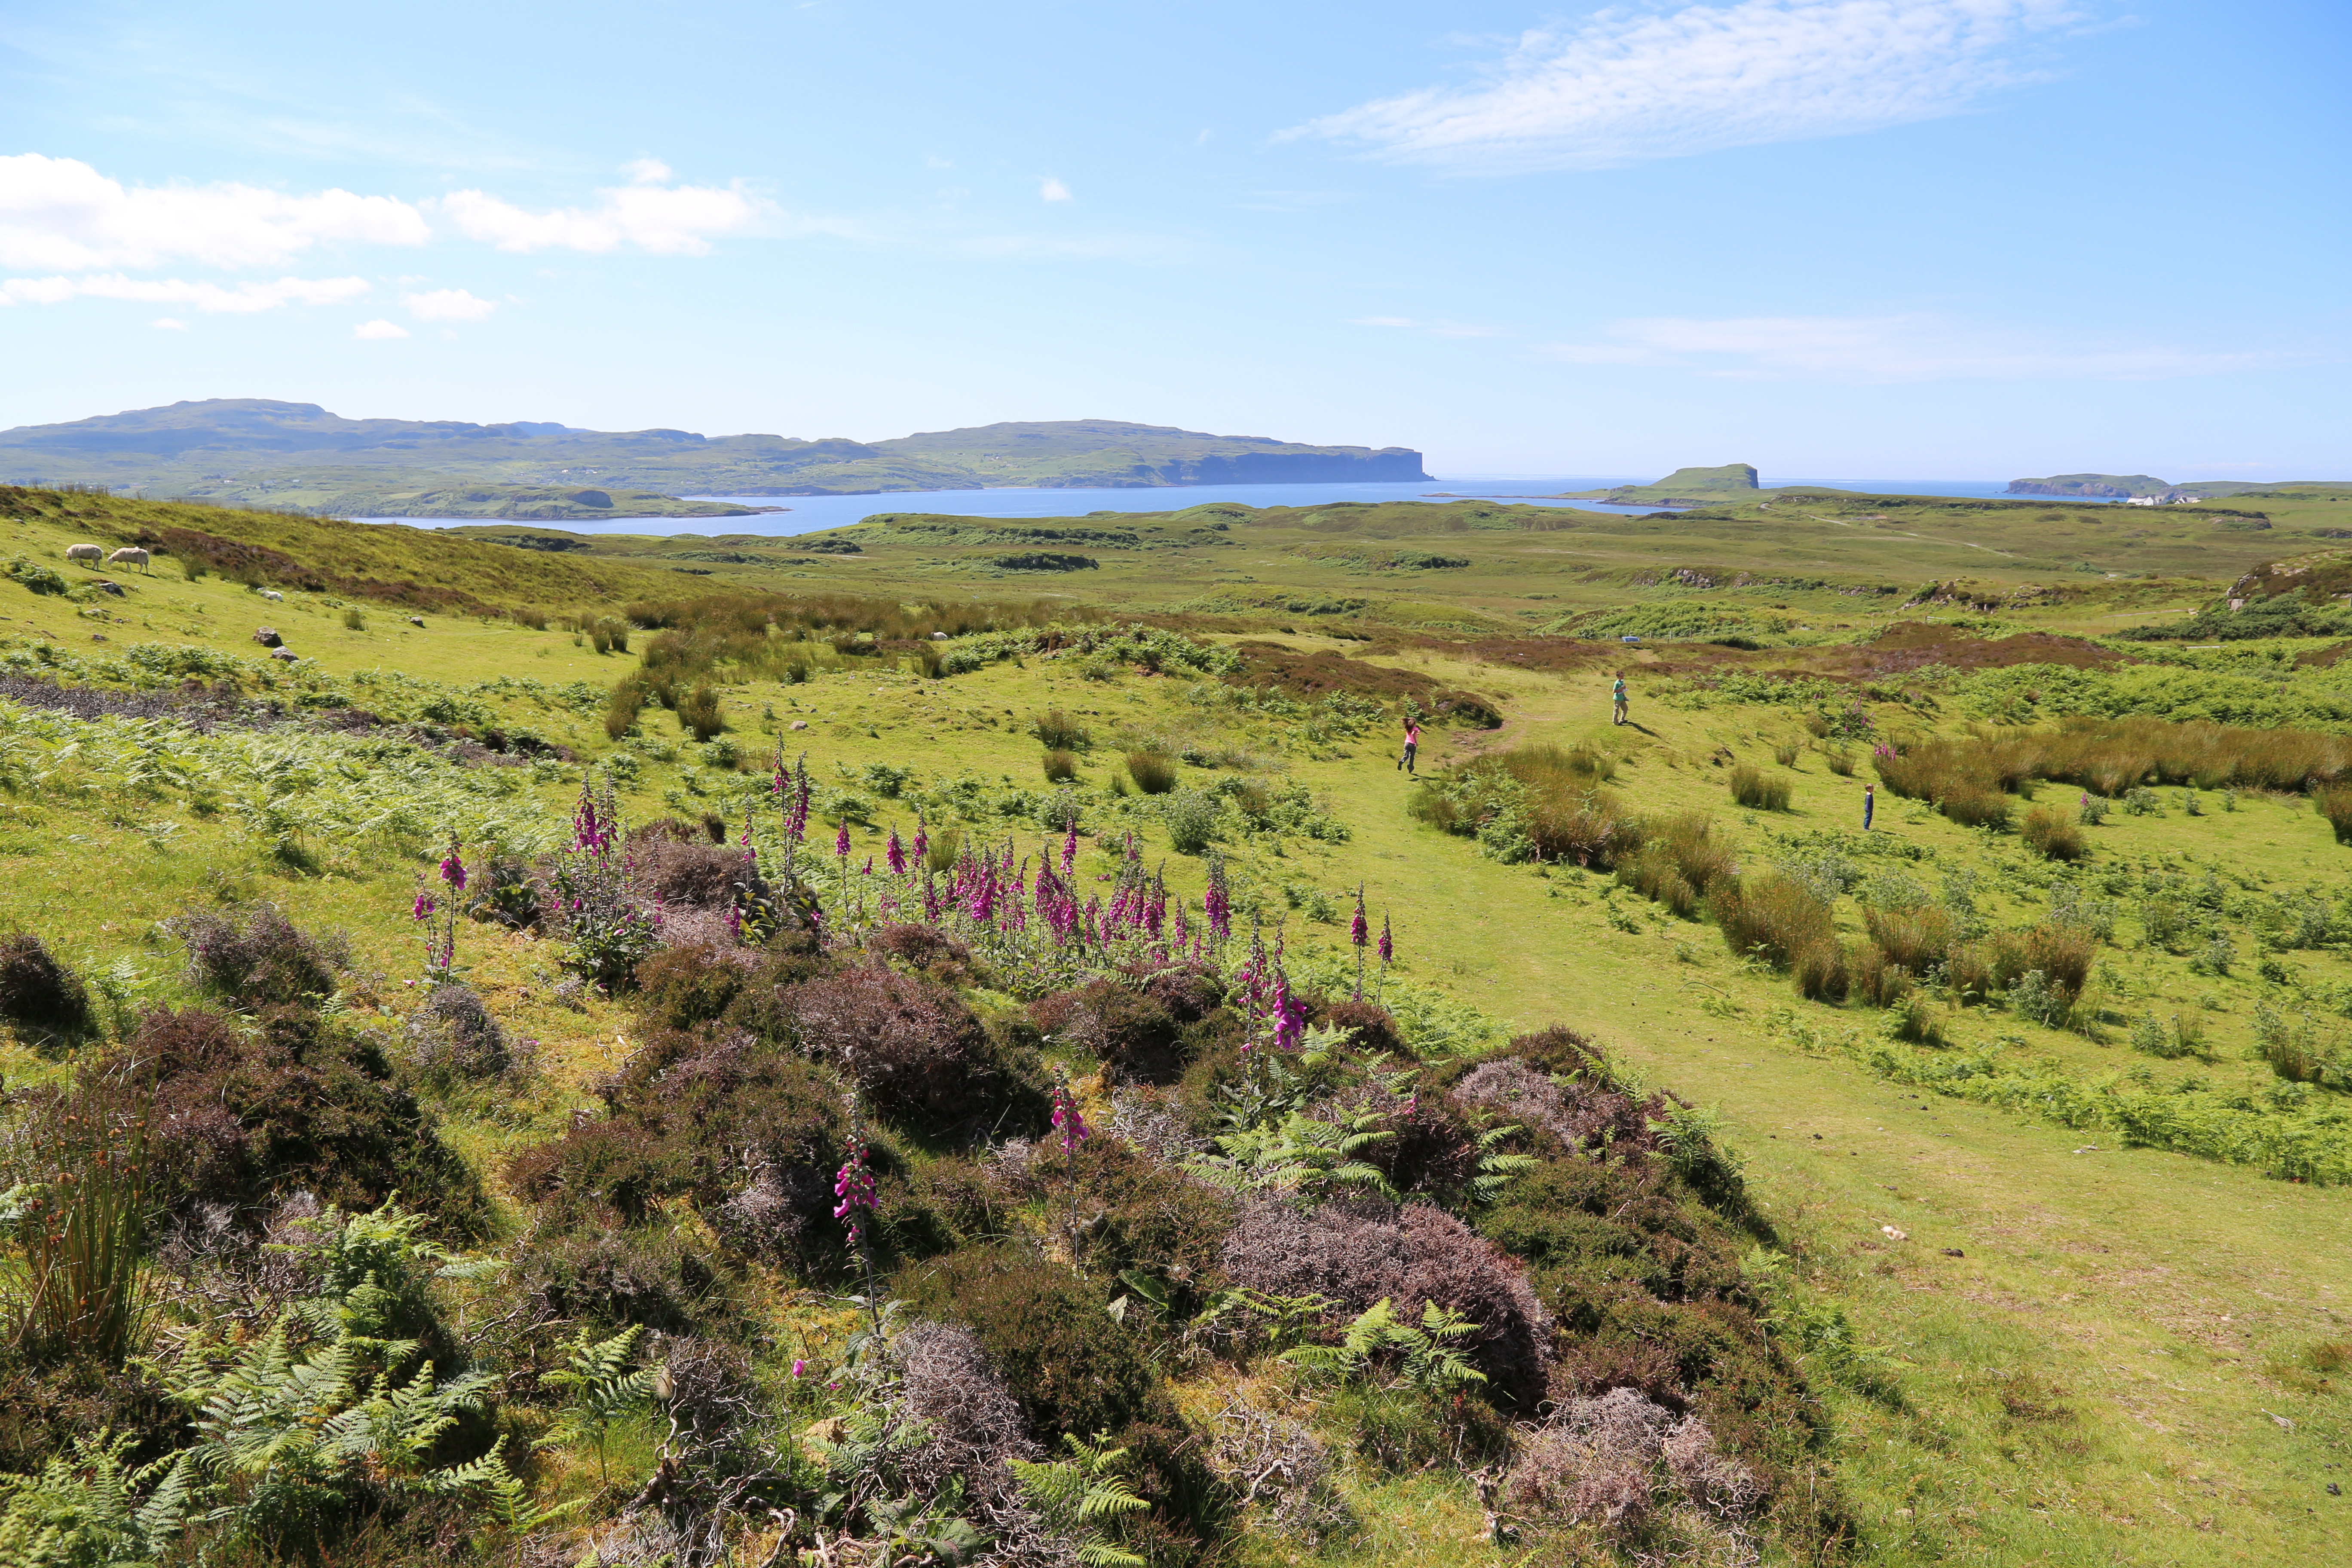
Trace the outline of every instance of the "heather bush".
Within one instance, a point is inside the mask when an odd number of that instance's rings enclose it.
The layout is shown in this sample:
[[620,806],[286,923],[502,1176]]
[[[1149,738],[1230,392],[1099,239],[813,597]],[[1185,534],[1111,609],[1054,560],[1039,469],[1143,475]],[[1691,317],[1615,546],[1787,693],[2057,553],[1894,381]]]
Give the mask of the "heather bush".
[[1124,976],[1094,980],[1077,990],[1051,994],[1030,1005],[1030,1017],[1047,1037],[1076,1046],[1105,1064],[1108,1082],[1171,1083],[1181,1075],[1186,1061],[1184,1028],[1174,1011],[1145,987]]
[[1732,798],[1738,805],[1748,809],[1783,811],[1789,809],[1792,790],[1789,781],[1767,773],[1751,764],[1743,763],[1733,766],[1727,776],[1727,784]]
[[740,1311],[729,1276],[673,1226],[656,1224],[644,1226],[536,1234],[520,1256],[515,1282],[520,1298],[541,1321],[583,1324],[601,1333],[635,1325],[667,1335],[706,1332],[733,1321]]
[[911,969],[944,984],[961,986],[980,983],[983,977],[979,964],[968,945],[931,926],[919,923],[885,923],[867,938],[868,950],[879,951]]
[[1337,1110],[1378,1112],[1387,1137],[1363,1150],[1358,1158],[1385,1177],[1393,1192],[1460,1209],[1474,1199],[1482,1168],[1479,1130],[1453,1096],[1433,1089],[1419,1089],[1400,1104],[1376,1085],[1357,1086],[1338,1098]]
[[335,992],[338,973],[349,961],[341,937],[315,938],[296,928],[275,905],[264,902],[247,907],[239,918],[203,910],[191,910],[165,922],[168,929],[185,945],[190,960],[190,977],[199,986],[232,1005],[249,1010],[276,1005],[315,1006]]
[[15,932],[0,938],[0,1016],[28,1042],[42,1047],[68,1046],[90,1037],[97,1027],[87,988],[72,969],[55,956],[38,937],[28,932]]
[[690,837],[641,831],[631,836],[629,846],[629,880],[635,892],[667,909],[682,908],[723,911],[735,907],[738,901],[767,897],[770,890],[748,863],[742,848],[712,842],[698,833]]
[[1277,1296],[1321,1295],[1333,1303],[1327,1322],[1334,1328],[1385,1298],[1402,1320],[1417,1322],[1429,1301],[1480,1324],[1467,1347],[1493,1397],[1527,1408],[1541,1394],[1550,1322],[1517,1263],[1452,1215],[1424,1203],[1396,1206],[1368,1200],[1338,1200],[1304,1213],[1281,1201],[1260,1198],[1245,1203],[1221,1252],[1222,1268],[1234,1283]]
[[431,1076],[475,1079],[495,1077],[518,1065],[512,1044],[478,994],[461,983],[452,981],[432,987],[422,1004],[409,1016],[408,1033],[412,1058],[420,1070]]
[[1349,999],[1325,1004],[1309,1003],[1306,1015],[1308,1023],[1346,1032],[1348,1046],[1368,1057],[1391,1056],[1410,1058],[1412,1053],[1395,1017],[1383,1007],[1370,1001]]
[[967,1324],[1014,1396],[1032,1435],[1054,1442],[1065,1434],[1116,1433],[1155,1411],[1155,1380],[1146,1341],[1138,1331],[1106,1313],[1102,1293],[1074,1272],[1009,1247],[971,1248],[903,1268],[894,1280],[893,1290],[921,1316]]
[[258,1215],[278,1195],[299,1189],[349,1211],[373,1209],[397,1191],[428,1215],[444,1237],[478,1237],[488,1225],[488,1205],[478,1176],[440,1138],[435,1120],[394,1078],[378,1046],[299,1008],[266,1009],[254,1034],[222,1014],[203,1008],[152,1011],[128,1042],[89,1068],[91,1085],[107,1074],[134,1069],[152,1089],[153,1194],[162,1212],[184,1215],[205,1204],[222,1204],[239,1215]]
[[1043,1074],[1036,1061],[1003,1050],[957,994],[931,981],[883,969],[861,968],[806,982],[782,998],[798,1047],[808,1055],[833,1064],[856,1085],[877,1113],[929,1133],[982,1128],[1024,1129],[1037,1125],[1044,1091]]
[[840,1084],[814,1065],[741,1033],[706,1026],[698,1032],[652,1035],[600,1091],[608,1110],[604,1120],[576,1122],[556,1140],[520,1152],[509,1161],[509,1178],[518,1194],[543,1204],[542,1223],[558,1232],[648,1222],[668,1200],[685,1198],[733,1246],[745,1253],[820,1265],[839,1256],[840,1230],[832,1224],[833,1184],[846,1131]]
[[1175,1318],[1188,1318],[1219,1282],[1218,1268],[1224,1239],[1234,1223],[1236,1205],[1233,1196],[1126,1145],[1100,1137],[1087,1139],[1067,1154],[1056,1148],[1033,1161],[1022,1184],[1031,1196],[1063,1203],[1075,1181],[1080,1258],[1088,1270],[1101,1276],[1141,1276],[1152,1280]]
[[661,1028],[684,1029],[722,1017],[749,982],[752,968],[751,956],[738,950],[698,945],[665,946],[637,963],[632,1003],[641,1016]]

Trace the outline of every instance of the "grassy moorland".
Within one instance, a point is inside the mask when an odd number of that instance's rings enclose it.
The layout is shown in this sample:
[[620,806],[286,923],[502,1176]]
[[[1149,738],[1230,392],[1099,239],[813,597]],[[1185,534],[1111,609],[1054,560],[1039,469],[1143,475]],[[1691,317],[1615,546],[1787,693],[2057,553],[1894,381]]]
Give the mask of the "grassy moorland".
[[[625,542],[562,551],[28,491],[6,498],[0,724],[12,1205],[0,1467],[16,1477],[0,1543],[36,1563],[323,1554],[335,1561],[943,1561],[1326,1562],[2294,1563],[2328,1561],[2345,1537],[2352,1145],[2352,696],[2326,636],[2146,642],[2103,635],[2210,605],[2263,562],[2325,550],[2332,502],[2240,531],[2194,513],[1778,498],[1718,516],[1476,524],[1474,502],[1328,525],[1261,514],[995,523],[895,516],[813,542]],[[278,554],[165,556],[106,595],[63,548],[163,526]],[[877,1186],[861,1247],[834,1217],[854,1086]],[[574,819],[583,782],[614,791],[628,864]],[[1173,921],[1202,931],[1213,877],[1234,935],[1184,963]],[[1466,555],[1467,567],[1364,566],[1338,546]],[[59,1308],[55,1279],[105,1279],[121,1312]],[[1055,574],[990,564],[1014,546],[1100,562]],[[140,1191],[64,1181],[118,1145]],[[1416,778],[1393,765],[1398,720],[1432,712]],[[1624,667],[1634,723],[1609,723],[1606,672]],[[758,874],[705,834],[751,826]],[[1013,853],[1017,925],[985,857]],[[2013,552],[1963,572],[1937,552]]]

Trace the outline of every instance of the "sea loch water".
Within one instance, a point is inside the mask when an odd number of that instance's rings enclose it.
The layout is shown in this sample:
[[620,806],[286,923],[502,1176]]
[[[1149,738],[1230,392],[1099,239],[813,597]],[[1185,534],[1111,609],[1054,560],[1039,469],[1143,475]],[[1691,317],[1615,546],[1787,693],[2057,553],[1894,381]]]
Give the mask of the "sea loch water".
[[[994,489],[825,496],[701,496],[691,498],[789,508],[784,512],[705,519],[644,518],[551,524],[570,531],[663,535],[681,533],[791,536],[846,525],[879,513],[909,512],[1007,519],[1085,516],[1091,512],[1162,512],[1223,500],[1258,507],[1311,507],[1345,502],[1444,501],[1455,499],[1491,499],[1609,512],[1641,513],[1661,509],[1549,500],[1564,491],[1654,482],[1655,476],[1568,476],[1449,478],[1412,483],[1287,484],[1098,489]],[[2004,493],[2000,481],[1837,480],[1766,478],[1765,488],[1798,484],[1878,493],[1956,497],[1993,497]],[[362,519],[359,521],[400,521],[418,526],[446,527],[488,522],[484,519]]]

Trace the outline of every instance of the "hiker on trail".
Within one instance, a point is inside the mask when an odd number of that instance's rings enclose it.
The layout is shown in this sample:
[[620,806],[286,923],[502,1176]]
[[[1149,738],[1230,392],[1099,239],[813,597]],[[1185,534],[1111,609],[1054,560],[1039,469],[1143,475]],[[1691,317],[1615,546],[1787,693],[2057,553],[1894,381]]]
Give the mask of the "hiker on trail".
[[1863,803],[1863,825],[1865,831],[1870,830],[1874,811],[1874,784],[1866,783]]
[[1416,773],[1415,762],[1421,731],[1417,719],[1408,716],[1404,724],[1404,746],[1396,767],[1411,774]]
[[1615,672],[1612,689],[1612,724],[1622,725],[1628,722],[1628,699],[1626,683],[1622,671]]

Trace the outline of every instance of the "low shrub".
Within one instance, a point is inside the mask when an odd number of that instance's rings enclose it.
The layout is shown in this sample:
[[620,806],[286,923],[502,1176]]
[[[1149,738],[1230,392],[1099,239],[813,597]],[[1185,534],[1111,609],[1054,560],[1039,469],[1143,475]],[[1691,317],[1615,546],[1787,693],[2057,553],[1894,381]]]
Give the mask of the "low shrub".
[[749,982],[749,954],[704,945],[689,944],[660,949],[640,961],[635,969],[632,1003],[641,1016],[658,1027],[679,1030],[722,1017]]
[[1796,742],[1778,742],[1773,747],[1774,760],[1779,765],[1792,769],[1796,767],[1801,748]]
[[1128,774],[1139,791],[1147,795],[1165,795],[1175,789],[1178,780],[1177,763],[1168,753],[1153,751],[1130,751],[1124,759]]
[[2029,847],[2049,859],[2072,862],[2082,858],[2089,852],[2079,824],[2053,808],[2037,806],[2027,813],[2021,830],[2021,837]]
[[1072,783],[1077,779],[1078,759],[1073,752],[1064,749],[1047,750],[1043,755],[1042,765],[1045,778],[1050,783]]
[[430,1215],[443,1236],[471,1237],[486,1231],[490,1211],[480,1181],[442,1138],[433,1117],[395,1080],[379,1046],[300,1008],[265,1008],[253,1030],[210,1008],[151,1011],[130,1040],[89,1068],[92,1084],[112,1073],[135,1072],[151,1084],[154,1198],[166,1213],[186,1213],[204,1204],[221,1204],[242,1217],[259,1215],[275,1197],[301,1188],[349,1211],[371,1210],[397,1192]]
[[1030,1005],[1030,1017],[1046,1036],[1078,1046],[1104,1064],[1108,1082],[1171,1083],[1181,1077],[1186,1061],[1184,1030],[1173,1010],[1140,987],[1121,978],[1097,979],[1078,990],[1051,994]]
[[754,1256],[788,1258],[810,1266],[838,1260],[842,1232],[832,1221],[834,1183],[846,1132],[841,1085],[815,1065],[740,1032],[707,1029],[650,1035],[619,1073],[598,1088],[608,1111],[604,1120],[576,1122],[557,1139],[522,1151],[509,1161],[509,1179],[519,1194],[543,1204],[541,1224],[555,1233],[646,1224],[672,1199],[684,1198],[732,1246]]
[[1171,847],[1179,854],[1200,855],[1217,838],[1221,802],[1217,795],[1202,790],[1180,790],[1166,795],[1160,811],[1169,834]]
[[1090,732],[1078,719],[1060,709],[1052,709],[1034,716],[1032,726],[1033,731],[1042,745],[1050,752],[1076,752],[1087,749],[1091,743]]
[[629,845],[630,883],[640,896],[656,901],[665,909],[685,908],[721,912],[736,906],[739,897],[765,897],[770,890],[749,862],[743,848],[714,841],[690,825],[669,823],[632,833]]
[[1334,1328],[1386,1298],[1402,1321],[1416,1323],[1431,1300],[1481,1325],[1467,1345],[1473,1360],[1488,1379],[1487,1393],[1504,1403],[1531,1408],[1542,1393],[1551,1323],[1517,1261],[1442,1210],[1418,1202],[1400,1209],[1370,1201],[1339,1201],[1303,1214],[1285,1202],[1261,1199],[1245,1204],[1221,1252],[1222,1267],[1234,1282],[1278,1296],[1321,1295],[1333,1303],[1328,1321]]
[[927,924],[893,922],[879,926],[867,940],[868,948],[884,953],[946,985],[968,985],[981,980],[981,968],[970,949],[962,942]]
[[341,936],[317,939],[296,928],[275,905],[264,902],[245,909],[241,920],[209,910],[189,910],[166,922],[167,928],[187,947],[191,979],[203,989],[241,1008],[257,1009],[271,1006],[316,1006],[333,994],[349,954]]
[[1853,777],[1855,770],[1855,760],[1853,752],[1843,748],[1830,748],[1823,752],[1826,764],[1832,773],[1842,777]]
[[421,1005],[409,1016],[408,1027],[413,1059],[425,1074],[477,1079],[499,1076],[518,1064],[509,1037],[476,991],[461,983],[451,981],[433,987]]
[[805,1053],[836,1066],[878,1114],[934,1135],[961,1128],[1002,1126],[1009,1131],[1036,1125],[1045,1089],[1039,1063],[1003,1054],[978,1018],[954,992],[925,978],[866,967],[810,981],[793,989],[783,1000],[797,1044]]
[[602,1228],[535,1237],[531,1245],[521,1249],[515,1279],[521,1297],[540,1321],[590,1325],[593,1332],[609,1332],[634,1324],[659,1333],[684,1335],[709,1331],[734,1310],[732,1282],[723,1269],[675,1226],[658,1224],[632,1228]]
[[1703,813],[1687,813],[1643,823],[1640,850],[1617,859],[1616,879],[1685,919],[1696,918],[1709,887],[1734,869],[1734,854],[1728,846],[1712,837],[1712,820]]
[[1018,1402],[1031,1433],[1050,1444],[1065,1434],[1114,1433],[1154,1412],[1156,1385],[1146,1341],[1139,1331],[1105,1312],[1102,1293],[1069,1269],[1007,1247],[965,1249],[900,1270],[892,1288],[920,1316],[968,1324]]
[[1178,1321],[1188,1318],[1222,1281],[1219,1267],[1224,1239],[1234,1225],[1237,1205],[1233,1196],[1110,1138],[1095,1138],[1081,1143],[1073,1157],[1057,1150],[1032,1163],[1028,1195],[1056,1210],[1068,1203],[1074,1168],[1080,1230],[1076,1247],[1082,1265],[1097,1277],[1139,1273],[1159,1282]]
[[1784,811],[1789,808],[1792,789],[1789,781],[1768,775],[1751,764],[1740,763],[1731,769],[1727,780],[1729,792],[1735,803],[1748,809]]
[[45,1047],[72,1045],[95,1032],[96,1020],[86,987],[71,968],[57,957],[37,935],[19,931],[0,938],[0,1016],[31,1044]]

